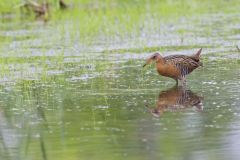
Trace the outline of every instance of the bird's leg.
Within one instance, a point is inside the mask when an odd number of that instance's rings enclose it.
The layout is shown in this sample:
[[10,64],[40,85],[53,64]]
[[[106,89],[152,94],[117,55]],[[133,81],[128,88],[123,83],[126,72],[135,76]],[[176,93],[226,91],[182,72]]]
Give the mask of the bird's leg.
[[181,80],[182,86],[186,86],[186,80],[184,76]]
[[176,83],[176,86],[178,86],[178,79],[175,79]]

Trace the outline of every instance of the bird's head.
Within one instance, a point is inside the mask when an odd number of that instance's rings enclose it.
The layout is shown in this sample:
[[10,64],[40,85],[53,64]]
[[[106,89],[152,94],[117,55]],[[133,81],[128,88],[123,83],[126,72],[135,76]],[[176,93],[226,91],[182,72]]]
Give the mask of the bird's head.
[[160,58],[161,58],[161,56],[159,52],[157,52],[155,53],[149,57],[146,61],[146,63],[142,66],[145,67],[147,65],[152,63],[153,62],[154,62]]

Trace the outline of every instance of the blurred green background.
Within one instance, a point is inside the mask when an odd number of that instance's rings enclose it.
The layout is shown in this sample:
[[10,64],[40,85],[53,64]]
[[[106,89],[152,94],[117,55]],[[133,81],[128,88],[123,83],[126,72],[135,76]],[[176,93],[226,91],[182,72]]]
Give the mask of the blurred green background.
[[[130,159],[203,160],[213,160],[238,159],[240,146],[240,112],[239,108],[240,102],[240,60],[239,42],[240,36],[240,4],[238,0],[132,0],[64,0],[66,7],[57,0],[28,1],[18,0],[0,0],[0,159],[9,160],[61,160]],[[201,60],[205,66],[194,71],[187,79],[187,88],[172,89],[176,81],[158,75],[153,66],[142,68],[146,58],[153,52],[160,51],[162,55],[181,54],[189,55],[196,52],[199,48],[203,48]]]

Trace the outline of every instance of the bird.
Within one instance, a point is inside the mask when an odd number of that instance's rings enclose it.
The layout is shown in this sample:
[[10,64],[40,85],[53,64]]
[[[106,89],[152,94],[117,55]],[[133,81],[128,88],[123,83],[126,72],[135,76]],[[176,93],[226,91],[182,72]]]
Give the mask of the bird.
[[200,60],[200,55],[202,51],[202,48],[200,48],[197,52],[196,54],[190,56],[186,55],[174,55],[164,56],[166,57],[161,56],[159,52],[157,52],[152,55],[147,59],[145,65],[144,63],[143,67],[154,62],[156,63],[156,67],[157,71],[160,75],[174,79],[176,81],[176,85],[178,85],[178,80],[180,80],[183,87],[184,86],[186,85],[186,76],[192,72],[192,71],[201,66],[203,66],[202,62]]
[[182,111],[185,109],[192,107],[197,107],[195,108],[199,111],[202,111],[203,109],[203,103],[204,97],[200,96],[193,92],[189,89],[187,89],[184,87],[175,85],[175,86],[171,88],[160,92],[158,98],[155,108],[150,108],[146,103],[145,105],[152,115],[156,117],[160,117],[164,112],[168,111],[173,112],[178,111]]

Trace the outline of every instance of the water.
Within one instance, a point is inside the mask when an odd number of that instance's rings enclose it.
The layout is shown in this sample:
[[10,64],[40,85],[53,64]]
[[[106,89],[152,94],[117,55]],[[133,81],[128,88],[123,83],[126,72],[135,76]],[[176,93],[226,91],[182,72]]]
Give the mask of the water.
[[[99,35],[91,44],[85,45],[78,41],[79,35],[72,30],[61,32],[61,26],[69,27],[74,26],[75,22],[63,23],[65,22],[43,24],[42,22],[22,22],[23,26],[16,27],[16,22],[6,22],[1,24],[2,28],[0,35],[4,43],[0,47],[1,60],[0,95],[0,159],[9,160],[22,159],[27,160],[66,159],[70,160],[81,159],[199,159],[238,159],[240,146],[240,108],[240,76],[239,53],[235,47],[238,43],[240,25],[239,20],[239,14],[210,14],[201,17],[195,16],[177,21],[178,26],[171,22],[160,25],[161,31],[143,29],[140,38],[136,36],[128,39],[109,38]],[[204,47],[202,56],[204,67],[197,69],[187,77],[187,88],[174,88],[175,81],[170,79],[158,76],[153,66],[142,68],[145,59],[151,51],[158,50],[164,51],[164,55],[175,54],[191,54],[197,51],[200,47]],[[179,33],[180,28],[185,33]]]

